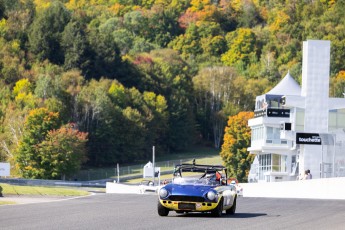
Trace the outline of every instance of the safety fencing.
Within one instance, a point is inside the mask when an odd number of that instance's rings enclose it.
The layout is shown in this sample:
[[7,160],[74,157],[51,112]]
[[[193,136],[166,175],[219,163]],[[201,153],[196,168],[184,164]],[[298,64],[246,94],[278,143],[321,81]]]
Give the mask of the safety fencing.
[[[119,166],[119,170],[117,170],[117,165],[111,168],[96,169],[92,169],[82,170],[76,174],[69,180],[82,181],[87,181],[100,180],[108,178],[111,178],[115,180],[119,177],[120,179],[125,177],[126,179],[131,177],[135,178],[142,177],[145,164],[138,164],[136,165]],[[160,174],[164,174],[171,173],[175,166],[175,165],[185,163],[191,163],[193,159],[186,159],[182,160],[173,160],[167,161],[155,162],[155,167],[160,167]],[[119,171],[119,173],[116,172]]]

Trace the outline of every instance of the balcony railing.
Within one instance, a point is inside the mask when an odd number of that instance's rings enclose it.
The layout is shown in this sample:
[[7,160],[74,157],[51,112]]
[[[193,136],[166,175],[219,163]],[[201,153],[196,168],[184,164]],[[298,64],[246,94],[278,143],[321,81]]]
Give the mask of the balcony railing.
[[274,108],[266,108],[268,109],[263,109],[254,111],[254,117],[263,117],[261,116],[268,117],[280,117],[289,118],[290,116],[290,109]]

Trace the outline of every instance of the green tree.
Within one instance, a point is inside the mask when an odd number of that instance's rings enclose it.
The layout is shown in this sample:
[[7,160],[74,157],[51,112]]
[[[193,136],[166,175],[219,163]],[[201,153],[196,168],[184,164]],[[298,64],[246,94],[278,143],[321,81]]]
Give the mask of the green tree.
[[33,21],[29,35],[29,39],[30,51],[37,55],[38,59],[41,61],[47,59],[55,64],[63,64],[64,60],[63,49],[61,49],[61,45],[60,40],[65,27],[69,21],[71,16],[69,11],[65,7],[62,2],[58,1],[53,1],[49,7],[38,14]]
[[213,139],[214,147],[216,148],[220,148],[223,137],[223,133],[226,122],[226,116],[233,115],[240,109],[232,108],[232,111],[229,110],[229,104],[235,104],[233,102],[235,95],[235,87],[236,89],[235,81],[238,77],[236,72],[233,68],[227,67],[208,67],[200,70],[197,76],[194,77],[193,80],[195,91],[196,112],[199,123],[203,129],[200,130],[203,137],[207,140]]
[[193,90],[191,72],[187,63],[179,56],[177,52],[169,49],[155,50],[148,54],[142,54],[136,58],[135,63],[145,74],[146,77],[142,86],[138,87],[144,91],[152,91],[157,94],[161,95],[166,99],[169,113],[169,130],[167,135],[168,139],[167,142],[169,146],[170,150],[181,150],[192,144],[194,142],[196,133],[195,130],[195,120],[193,112]]
[[21,175],[26,178],[43,178],[45,170],[41,163],[42,161],[42,156],[40,156],[39,151],[38,145],[44,141],[49,131],[59,128],[60,122],[58,113],[54,113],[49,111],[45,108],[40,108],[38,109],[33,109],[26,118],[23,132],[23,136],[19,144],[17,152],[16,161],[18,165]]
[[89,56],[90,50],[89,44],[87,40],[87,35],[85,31],[85,27],[80,21],[76,20],[71,20],[66,26],[62,34],[62,40],[61,44],[64,51],[64,69],[69,70],[79,68],[87,76],[90,64]]
[[247,150],[250,145],[250,140],[251,134],[250,129],[247,124],[249,119],[254,116],[254,112],[240,112],[239,114],[231,117],[229,117],[228,124],[225,129],[224,140],[220,154],[229,172],[228,176],[237,178],[239,182],[246,182],[247,180],[251,164],[254,159],[254,155],[250,155]]
[[25,71],[25,64],[26,64],[24,51],[21,50],[21,45],[19,40],[6,41],[5,39],[1,38],[0,39],[0,78],[4,80],[7,84],[12,85],[21,78],[21,77]]
[[125,61],[122,61],[120,54],[120,50],[118,46],[113,38],[112,34],[100,33],[99,29],[98,27],[92,28],[88,35],[88,42],[92,48],[88,56],[86,57],[90,59],[90,65],[86,73],[88,73],[87,78],[88,79],[92,78],[96,79],[100,79],[102,77],[113,79],[117,78],[118,79],[127,78],[127,75],[123,74],[122,70],[127,68]]
[[166,47],[170,41],[174,39],[174,38],[182,33],[182,31],[178,23],[178,12],[173,7],[166,8],[160,5],[156,5],[152,8],[147,17],[147,29],[145,34],[144,32],[144,38],[150,42],[156,44],[160,47]]

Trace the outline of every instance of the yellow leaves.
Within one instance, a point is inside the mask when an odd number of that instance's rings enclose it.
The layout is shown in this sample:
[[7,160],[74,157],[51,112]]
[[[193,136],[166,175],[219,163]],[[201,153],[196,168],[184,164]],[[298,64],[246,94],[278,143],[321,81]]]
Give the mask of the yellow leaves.
[[50,6],[52,1],[50,0],[34,0],[34,2],[36,6],[36,10],[39,11],[40,11],[49,7]]
[[125,6],[118,3],[116,3],[110,7],[109,8],[110,11],[114,13],[118,16],[123,15],[125,8]]
[[221,59],[223,63],[230,66],[236,63],[242,62],[246,63],[249,62],[249,59],[251,55],[255,54],[255,42],[256,38],[255,35],[251,29],[247,28],[241,28],[234,32],[232,32],[227,34],[226,37],[228,44],[230,44],[230,48],[227,52],[222,55]]
[[88,5],[89,3],[89,1],[81,0],[69,0],[69,2],[65,4],[67,9],[76,9],[80,8],[79,9],[84,7]]
[[320,0],[321,3],[325,3],[330,7],[334,6],[336,2],[336,0]]
[[117,82],[112,82],[112,83],[108,91],[109,94],[115,97],[122,97],[120,98],[124,97],[125,93],[125,87],[121,84]]
[[7,20],[4,18],[0,20],[0,35],[4,36],[7,30]]
[[201,10],[206,6],[210,4],[210,0],[192,0],[190,4],[191,4],[191,7],[189,9],[193,12],[197,12]]
[[281,11],[278,11],[274,14],[273,15],[272,19],[270,20],[271,22],[269,26],[269,30],[274,33],[276,32],[289,23],[290,17],[284,11],[280,10]]
[[336,77],[337,81],[341,81],[339,80],[345,81],[345,71],[343,70],[339,71],[339,72]]
[[232,8],[237,12],[239,12],[242,8],[242,1],[244,0],[232,0],[230,4],[231,4]]
[[27,94],[25,93],[19,93],[15,98],[16,103],[22,106],[23,107],[34,108],[36,103],[36,99],[34,95],[31,92]]
[[32,91],[32,89],[31,91],[32,86],[28,79],[27,78],[23,78],[25,79],[22,79],[16,82],[16,83],[13,89],[13,93],[15,96],[19,94],[20,93],[28,93]]
[[34,168],[33,167],[29,165],[30,166],[27,166],[23,169],[30,171]]
[[25,78],[18,81],[16,83],[13,89],[13,95],[15,96],[15,100],[17,104],[23,107],[35,108],[36,98],[32,93],[32,86],[28,79]]

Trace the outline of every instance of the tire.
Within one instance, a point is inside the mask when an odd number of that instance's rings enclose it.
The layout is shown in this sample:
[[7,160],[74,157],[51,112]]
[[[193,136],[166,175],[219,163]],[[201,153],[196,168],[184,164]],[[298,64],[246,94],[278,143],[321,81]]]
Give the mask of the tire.
[[223,208],[223,200],[222,198],[216,208],[211,211],[212,216],[216,217],[220,217],[222,216]]
[[165,207],[158,201],[158,205],[157,207],[159,216],[168,216],[169,212],[169,211],[170,210]]
[[234,202],[231,208],[227,210],[226,211],[227,214],[234,215],[236,210],[236,205],[237,201],[236,203],[237,198],[235,198]]

